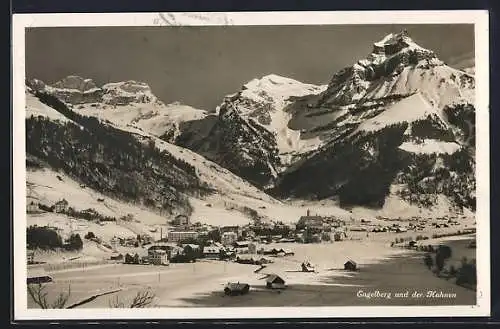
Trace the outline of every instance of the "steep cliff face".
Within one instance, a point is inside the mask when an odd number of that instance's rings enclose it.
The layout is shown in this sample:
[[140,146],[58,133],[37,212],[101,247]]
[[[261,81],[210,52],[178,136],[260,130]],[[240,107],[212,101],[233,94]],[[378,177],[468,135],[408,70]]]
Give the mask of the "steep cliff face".
[[213,117],[211,122],[207,119],[203,120],[203,126],[211,125],[210,131],[205,134],[203,138],[186,133],[180,136],[176,141],[178,145],[189,148],[224,167],[255,185],[262,186],[269,184],[273,177],[277,175],[277,169],[281,165],[274,135],[261,126],[253,119],[246,120],[240,116],[238,109],[230,103],[221,105],[218,115]]

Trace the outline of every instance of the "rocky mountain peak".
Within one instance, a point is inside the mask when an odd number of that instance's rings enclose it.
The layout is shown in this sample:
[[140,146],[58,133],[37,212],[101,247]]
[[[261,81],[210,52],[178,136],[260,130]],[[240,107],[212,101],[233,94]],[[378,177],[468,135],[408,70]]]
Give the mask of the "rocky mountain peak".
[[108,83],[100,87],[91,79],[85,78],[75,75],[70,75],[62,79],[51,85],[47,84],[40,80],[34,79],[27,81],[27,86],[34,90],[50,93],[65,102],[73,105],[77,104],[100,103],[116,106],[125,105],[129,105],[133,103],[144,104],[163,104],[153,93],[150,87],[147,83],[132,80]]
[[119,82],[105,84],[102,88],[104,93],[102,98],[104,103],[112,105],[126,105],[130,103],[153,103],[159,101],[152,91],[149,85],[145,83],[132,80]]
[[69,89],[78,91],[83,92],[90,91],[94,89],[99,89],[95,83],[92,79],[86,79],[76,75],[70,75],[58,81],[52,85],[54,88],[65,89]]
[[357,61],[351,66],[345,68],[334,74],[326,90],[322,95],[319,105],[324,106],[341,106],[374,99],[400,95],[408,95],[418,91],[422,92],[429,102],[441,108],[453,102],[472,102],[473,96],[474,80],[472,76],[461,71],[452,68],[444,64],[433,51],[422,47],[413,41],[405,30],[396,34],[392,33],[387,35],[379,41],[374,43],[372,51],[366,58]]

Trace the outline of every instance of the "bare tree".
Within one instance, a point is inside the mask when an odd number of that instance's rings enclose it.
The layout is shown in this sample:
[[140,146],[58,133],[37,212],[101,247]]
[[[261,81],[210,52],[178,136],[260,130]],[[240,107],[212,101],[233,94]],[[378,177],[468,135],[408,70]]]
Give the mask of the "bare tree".
[[156,295],[148,289],[144,290],[137,292],[137,293],[129,304],[127,305],[116,296],[113,300],[110,300],[108,304],[109,304],[110,308],[145,308],[151,305]]
[[61,292],[58,296],[55,301],[49,304],[47,297],[48,293],[45,289],[47,286],[40,284],[28,284],[28,293],[32,299],[40,308],[45,309],[60,309],[65,308],[71,294],[71,286],[69,286],[67,292]]

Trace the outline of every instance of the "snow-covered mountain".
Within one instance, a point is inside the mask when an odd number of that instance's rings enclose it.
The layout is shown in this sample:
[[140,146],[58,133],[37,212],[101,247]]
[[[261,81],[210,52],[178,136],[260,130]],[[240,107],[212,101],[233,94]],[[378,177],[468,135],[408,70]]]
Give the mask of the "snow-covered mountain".
[[[51,121],[66,125],[69,120],[87,130],[89,122],[80,118],[97,118],[99,125],[125,133],[141,141],[154,144],[155,148],[182,162],[180,179],[186,178],[185,183],[208,187],[217,198],[224,200],[224,211],[251,204],[261,209],[283,209],[281,203],[261,190],[266,191],[278,199],[320,200],[331,199],[345,207],[372,207],[378,209],[391,206],[450,209],[475,208],[475,77],[463,68],[457,69],[446,64],[432,51],[417,45],[405,31],[397,34],[390,34],[374,44],[368,56],[335,73],[327,85],[313,85],[272,74],[247,82],[238,92],[225,97],[214,114],[176,103],[164,104],[152,92],[147,84],[134,81],[111,83],[98,87],[92,80],[71,76],[49,86],[38,80],[28,82],[27,115],[42,115]],[[69,109],[62,111],[46,103],[48,95],[60,101]],[[202,204],[200,196],[187,194],[192,204]],[[261,210],[264,215],[277,213]]]
[[325,112],[329,109],[334,119],[322,128],[334,133],[335,137],[301,161],[287,169],[277,183],[274,192],[282,197],[311,198],[335,198],[345,205],[365,205],[382,208],[386,199],[392,195],[410,202],[429,207],[436,204],[440,194],[452,200],[451,204],[471,208],[475,208],[475,169],[473,136],[475,83],[474,76],[446,65],[431,51],[416,44],[406,33],[388,35],[373,45],[373,51],[367,57],[336,73],[313,107]]
[[254,79],[243,85],[239,92],[226,96],[214,115],[201,120],[199,126],[212,127],[200,135],[187,130],[177,139],[176,143],[197,152],[229,169],[233,172],[259,186],[264,186],[272,182],[284,168],[293,162],[295,158],[306,152],[317,149],[322,142],[318,137],[312,137],[304,138],[297,122],[294,127],[289,126],[294,117],[294,107],[298,100],[313,98],[325,90],[326,86],[318,86],[271,74],[258,79]]
[[333,76],[327,90],[323,95],[319,103],[323,105],[329,104],[344,105],[375,99],[385,98],[389,96],[407,95],[418,91],[430,104],[439,108],[455,103],[474,102],[474,91],[475,81],[473,76],[444,64],[433,51],[424,48],[416,44],[404,31],[398,34],[389,34],[380,41],[373,44],[373,51],[364,59],[359,60],[355,64],[340,71]]
[[[38,79],[38,89],[30,82],[26,87],[26,109],[27,179],[28,201],[35,201],[44,205],[51,205],[64,198],[69,202],[69,207],[78,212],[92,211],[104,216],[119,218],[129,214],[133,214],[137,222],[123,227],[111,222],[95,232],[110,235],[130,234],[131,225],[135,227],[131,231],[149,233],[156,225],[164,225],[178,213],[190,215],[192,221],[215,225],[247,224],[256,219],[263,221],[274,220],[293,223],[304,210],[304,205],[289,205],[275,199],[225,168],[192,151],[173,144],[139,127],[119,121],[119,115],[112,116],[115,122],[105,119],[65,102],[42,87]],[[334,205],[328,204],[316,208],[319,213],[348,217],[349,213]],[[57,221],[63,226],[70,222],[64,214],[57,214]],[[109,108],[103,109],[100,102],[95,109],[91,106],[91,110],[106,112]],[[38,215],[33,218],[36,223],[45,222]],[[191,122],[179,120],[181,126]]]
[[207,112],[176,102],[166,105],[156,97],[149,86],[145,82],[128,81],[108,83],[98,88],[92,79],[87,79],[77,76],[69,76],[51,85],[47,85],[42,81],[35,79],[29,82],[30,87],[35,90],[49,93],[69,105],[73,111],[86,116],[92,116],[122,126],[130,125],[157,136],[163,136],[165,140],[171,141],[179,135],[181,130],[181,125],[187,125],[190,121],[199,120],[207,116]]
[[[51,190],[47,192],[43,186],[31,187],[38,199],[53,204],[65,195],[64,188],[79,193],[98,195],[93,200],[99,213],[108,213],[112,203],[118,217],[123,215],[115,205],[126,204],[122,209],[137,208],[139,214],[151,212],[151,218],[170,218],[179,213],[191,215],[193,220],[219,225],[251,222],[256,215],[263,220],[270,219],[288,220],[282,216],[292,209],[284,205],[226,169],[189,150],[167,142],[152,134],[132,125],[123,125],[77,112],[72,107],[44,89],[34,90],[31,85],[26,87],[26,133],[28,168],[27,181],[33,183],[45,175],[66,177],[64,181],[77,182],[68,187],[62,182],[56,184],[61,191]],[[92,205],[76,201],[70,205],[78,211],[83,211]],[[101,197],[107,200],[104,205],[94,200]],[[70,201],[79,199],[65,197]]]

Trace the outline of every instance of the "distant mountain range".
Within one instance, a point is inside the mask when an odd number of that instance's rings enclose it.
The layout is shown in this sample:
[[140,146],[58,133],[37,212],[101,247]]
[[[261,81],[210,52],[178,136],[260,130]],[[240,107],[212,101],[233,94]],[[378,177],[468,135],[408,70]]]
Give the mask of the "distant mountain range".
[[248,82],[236,93],[226,96],[214,113],[177,103],[165,104],[154,95],[147,84],[133,80],[97,86],[91,79],[69,76],[50,86],[37,79],[27,81],[27,152],[30,157],[66,173],[96,189],[153,208],[162,207],[173,213],[190,211],[190,198],[198,198],[215,193],[248,195],[274,203],[290,200],[332,200],[342,208],[363,207],[378,209],[387,206],[386,201],[394,198],[425,209],[447,206],[448,210],[460,212],[462,208],[475,209],[475,80],[472,66],[457,69],[447,65],[432,51],[419,46],[404,32],[392,34],[373,44],[373,51],[364,59],[354,60],[352,65],[335,73],[328,85],[318,86],[271,74]]

